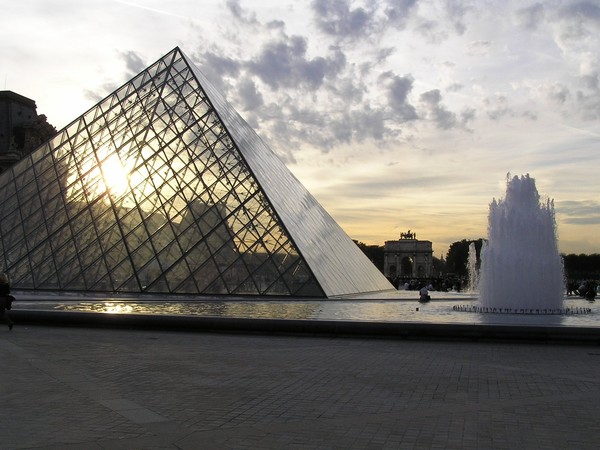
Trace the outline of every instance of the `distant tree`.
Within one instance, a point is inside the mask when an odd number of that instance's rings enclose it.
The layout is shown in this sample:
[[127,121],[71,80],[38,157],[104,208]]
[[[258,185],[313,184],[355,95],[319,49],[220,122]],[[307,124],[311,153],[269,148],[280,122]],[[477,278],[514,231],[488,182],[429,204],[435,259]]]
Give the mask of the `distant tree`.
[[433,271],[432,275],[435,277],[446,273],[446,261],[443,259],[438,258],[434,256],[432,258],[432,263]]
[[464,239],[453,243],[450,246],[446,256],[446,268],[447,272],[460,277],[466,275],[466,265],[468,257],[468,250],[470,242]]
[[600,279],[600,254],[578,254],[580,255],[573,254],[563,255],[562,254],[566,277],[570,279]]
[[384,247],[376,245],[368,245],[362,242],[356,241],[358,240],[353,240],[357,245],[375,266],[383,273],[384,269]]
[[31,128],[31,139],[30,144],[32,148],[28,149],[30,152],[54,136],[57,132],[56,128],[47,121],[47,117],[42,113],[35,118]]
[[467,240],[465,239],[452,243],[448,251],[446,258],[446,269],[447,273],[451,273],[459,277],[466,277],[468,274],[468,263],[469,247],[472,242],[474,242],[478,261],[480,261],[481,255],[481,249],[483,242],[482,238],[475,240]]
[[57,131],[55,127],[47,122],[47,117],[42,114],[36,116],[31,123],[24,125],[20,125],[13,128],[13,139],[15,148],[20,151],[23,156],[28,154],[55,135]]

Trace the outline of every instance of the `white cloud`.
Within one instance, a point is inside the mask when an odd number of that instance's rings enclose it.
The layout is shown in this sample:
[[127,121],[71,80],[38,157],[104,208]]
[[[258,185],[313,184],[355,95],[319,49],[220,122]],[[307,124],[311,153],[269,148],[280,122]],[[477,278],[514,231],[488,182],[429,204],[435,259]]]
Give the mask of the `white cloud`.
[[433,240],[438,254],[455,239],[483,237],[488,204],[492,196],[500,194],[505,172],[529,172],[565,210],[559,213],[559,233],[565,245],[600,252],[600,237],[581,240],[576,235],[596,236],[599,180],[597,176],[600,108],[600,5],[595,1],[550,1],[464,2],[441,0],[314,1],[309,3],[274,0],[187,1],[161,2],[157,0],[103,1],[32,0],[5,4],[3,10],[0,80],[6,87],[36,100],[39,112],[47,115],[49,122],[62,127],[149,63],[179,45],[226,94],[240,112],[305,181],[354,238],[373,244],[395,237],[394,230],[415,229],[422,238]]

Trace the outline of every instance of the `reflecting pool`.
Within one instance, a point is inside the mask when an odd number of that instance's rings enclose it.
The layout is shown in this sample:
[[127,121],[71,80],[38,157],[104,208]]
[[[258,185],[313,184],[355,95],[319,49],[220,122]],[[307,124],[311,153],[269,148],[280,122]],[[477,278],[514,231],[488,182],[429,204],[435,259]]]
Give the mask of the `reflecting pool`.
[[[447,292],[430,292],[432,299],[429,303],[418,303],[418,291],[396,291],[385,294],[363,295],[359,297],[322,300],[303,299],[295,300],[274,300],[207,297],[192,301],[169,297],[100,297],[45,293],[16,293],[17,300],[14,304],[14,309],[89,312],[100,312],[118,314],[184,315],[214,317],[285,319],[376,321],[385,322],[407,322],[485,324],[545,325],[575,327],[600,327],[600,308],[597,303],[574,297],[565,297],[565,305],[572,313],[557,315],[501,314],[455,311],[456,305],[475,306],[479,303],[473,293]],[[575,314],[584,310],[591,312],[584,314]]]

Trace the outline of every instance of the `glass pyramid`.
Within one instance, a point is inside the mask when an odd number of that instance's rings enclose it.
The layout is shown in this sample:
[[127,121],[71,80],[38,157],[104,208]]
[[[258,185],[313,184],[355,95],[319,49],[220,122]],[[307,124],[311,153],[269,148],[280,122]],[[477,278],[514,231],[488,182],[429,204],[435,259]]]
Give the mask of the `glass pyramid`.
[[71,123],[50,140],[0,176],[0,260],[15,289],[171,294],[306,296],[324,297],[392,289],[391,285],[276,156],[178,47],[166,55]]

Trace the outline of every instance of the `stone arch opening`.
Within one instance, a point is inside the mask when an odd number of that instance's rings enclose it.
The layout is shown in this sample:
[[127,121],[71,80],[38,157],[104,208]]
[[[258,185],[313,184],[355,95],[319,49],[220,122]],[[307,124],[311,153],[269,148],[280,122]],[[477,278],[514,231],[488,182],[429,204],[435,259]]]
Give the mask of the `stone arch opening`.
[[413,276],[413,267],[414,263],[413,258],[409,257],[410,256],[406,256],[402,259],[401,264],[401,275],[406,277],[407,276]]

